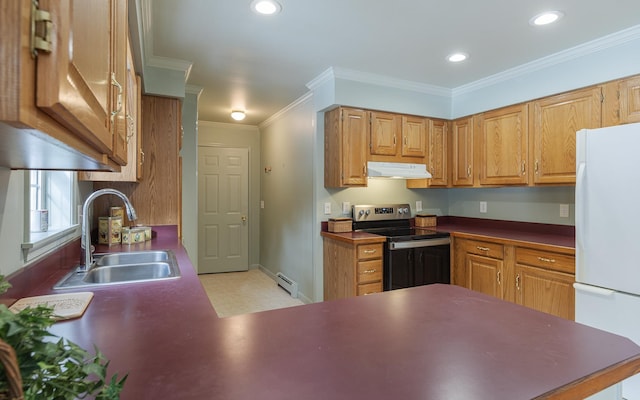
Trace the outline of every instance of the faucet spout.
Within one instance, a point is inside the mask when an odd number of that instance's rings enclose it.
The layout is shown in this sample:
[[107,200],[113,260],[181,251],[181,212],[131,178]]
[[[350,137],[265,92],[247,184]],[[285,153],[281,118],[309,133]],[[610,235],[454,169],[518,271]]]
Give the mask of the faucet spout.
[[137,215],[135,210],[128,198],[121,192],[115,189],[105,188],[96,191],[89,195],[83,204],[82,213],[81,242],[81,253],[82,257],[80,266],[78,267],[78,271],[86,271],[92,267],[94,263],[91,247],[91,233],[89,227],[89,209],[94,200],[101,195],[111,194],[119,197],[123,200],[128,217],[132,221],[137,219]]

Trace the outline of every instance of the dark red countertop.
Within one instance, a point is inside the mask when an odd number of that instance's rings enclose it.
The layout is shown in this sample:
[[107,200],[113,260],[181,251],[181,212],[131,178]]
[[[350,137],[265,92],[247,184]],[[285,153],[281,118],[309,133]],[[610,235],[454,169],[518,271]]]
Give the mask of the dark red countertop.
[[441,231],[445,231],[464,236],[474,235],[483,236],[515,242],[526,243],[526,242],[552,246],[562,247],[570,249],[575,249],[575,227],[568,225],[561,225],[484,219],[460,217],[446,216],[437,218],[437,225],[434,229]]
[[[627,339],[529,309],[455,286],[432,285],[220,319],[216,315],[174,230],[160,229],[156,239],[145,244],[145,248],[174,250],[183,276],[178,280],[90,289],[95,295],[84,316],[78,319],[54,324],[53,331],[89,349],[95,344],[111,361],[109,372],[129,373],[122,399],[344,399],[530,399],[552,391],[565,390],[569,398],[583,398],[589,392],[609,386],[640,369],[640,348]],[[57,280],[54,274],[31,290],[32,294],[44,294]]]
[[[575,226],[498,220],[449,216],[438,216],[437,221],[437,226],[425,228],[446,232],[463,237],[484,237],[506,241],[522,245],[531,243],[561,248],[571,251],[575,249]],[[321,235],[337,240],[348,241],[362,241],[380,236],[362,232],[332,233],[327,231],[327,222],[322,222]]]

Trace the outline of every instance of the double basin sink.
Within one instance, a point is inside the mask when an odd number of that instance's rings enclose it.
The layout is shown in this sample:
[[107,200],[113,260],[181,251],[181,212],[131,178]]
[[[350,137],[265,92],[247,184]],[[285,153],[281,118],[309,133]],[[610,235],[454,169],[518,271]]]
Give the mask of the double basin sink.
[[54,289],[61,289],[91,286],[98,286],[140,282],[145,282],[180,278],[180,272],[174,252],[169,250],[155,250],[151,251],[143,251],[94,254],[95,265],[87,271],[72,271],[54,286]]

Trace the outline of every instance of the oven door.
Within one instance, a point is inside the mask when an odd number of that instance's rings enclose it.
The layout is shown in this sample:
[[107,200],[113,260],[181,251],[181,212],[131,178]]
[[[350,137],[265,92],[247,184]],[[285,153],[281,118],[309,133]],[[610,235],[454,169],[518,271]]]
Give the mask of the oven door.
[[436,283],[450,283],[450,239],[446,238],[404,241],[396,242],[390,241],[386,242],[383,286],[385,291]]

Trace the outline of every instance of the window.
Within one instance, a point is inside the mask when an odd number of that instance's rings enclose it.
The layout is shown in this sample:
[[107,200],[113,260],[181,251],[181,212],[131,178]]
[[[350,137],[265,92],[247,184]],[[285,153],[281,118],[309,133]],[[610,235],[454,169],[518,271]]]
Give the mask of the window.
[[78,235],[78,227],[77,218],[74,211],[77,203],[77,173],[70,171],[55,171],[34,170],[25,172],[26,203],[25,207],[25,235],[23,247],[25,262],[33,256],[39,256],[58,244],[68,239],[69,235]]

